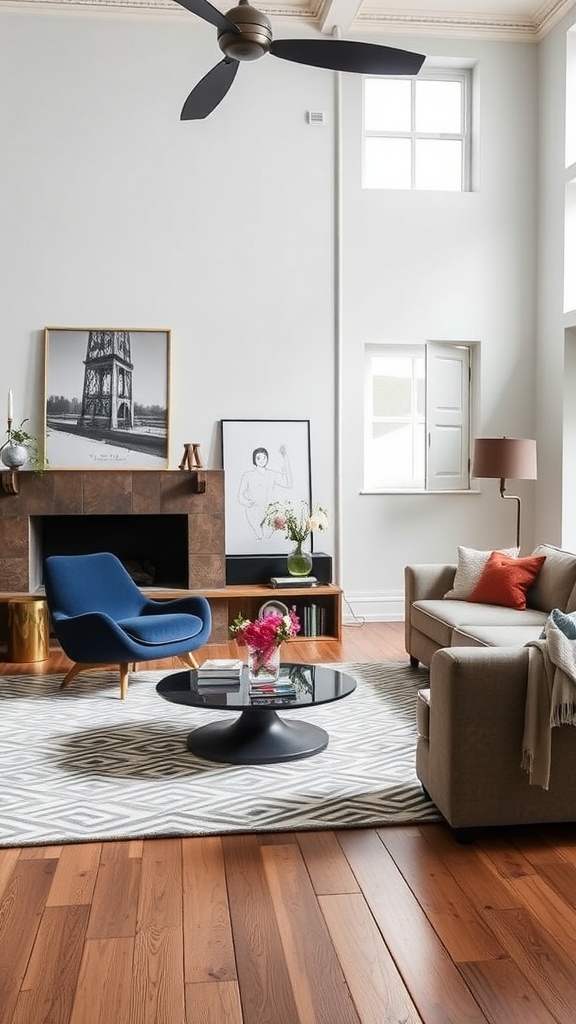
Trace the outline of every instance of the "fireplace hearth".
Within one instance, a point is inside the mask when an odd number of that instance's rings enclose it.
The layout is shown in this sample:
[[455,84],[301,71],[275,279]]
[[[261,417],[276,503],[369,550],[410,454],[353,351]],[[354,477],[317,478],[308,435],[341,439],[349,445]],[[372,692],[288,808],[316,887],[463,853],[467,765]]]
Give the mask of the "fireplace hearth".
[[0,594],[34,592],[42,585],[42,559],[49,553],[86,553],[97,550],[111,550],[141,577],[140,585],[147,585],[141,573],[153,576],[152,587],[198,590],[218,589],[225,585],[224,497],[223,471],[205,470],[206,488],[203,493],[194,493],[191,474],[186,471],[90,471],[56,470],[43,473],[19,472],[19,494],[0,493]]

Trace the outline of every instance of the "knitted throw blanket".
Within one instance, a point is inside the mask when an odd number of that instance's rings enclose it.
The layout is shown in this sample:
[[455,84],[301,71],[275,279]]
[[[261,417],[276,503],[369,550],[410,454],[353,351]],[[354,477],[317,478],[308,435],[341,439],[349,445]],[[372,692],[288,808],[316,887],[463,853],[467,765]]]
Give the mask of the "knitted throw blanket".
[[555,608],[550,614],[544,628],[542,637],[528,643],[529,657],[522,756],[522,767],[528,772],[530,785],[538,785],[547,790],[549,786],[551,755],[551,731],[553,727],[563,725],[576,725],[576,620]]

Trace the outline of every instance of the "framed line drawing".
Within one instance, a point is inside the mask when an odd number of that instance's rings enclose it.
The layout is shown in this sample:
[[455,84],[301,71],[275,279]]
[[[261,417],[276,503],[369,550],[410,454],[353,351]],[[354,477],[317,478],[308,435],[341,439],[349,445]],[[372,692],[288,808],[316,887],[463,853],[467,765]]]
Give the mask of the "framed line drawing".
[[[290,502],[296,511],[304,501],[311,507],[310,420],[222,420],[222,459],[225,487],[225,511],[226,555],[287,554],[294,548],[293,542],[285,538],[283,531],[271,531],[261,525],[267,506],[274,501]],[[307,550],[311,550],[311,537],[303,544]]]
[[158,329],[60,328],[45,328],[45,452],[51,469],[168,469],[169,378],[171,331]]

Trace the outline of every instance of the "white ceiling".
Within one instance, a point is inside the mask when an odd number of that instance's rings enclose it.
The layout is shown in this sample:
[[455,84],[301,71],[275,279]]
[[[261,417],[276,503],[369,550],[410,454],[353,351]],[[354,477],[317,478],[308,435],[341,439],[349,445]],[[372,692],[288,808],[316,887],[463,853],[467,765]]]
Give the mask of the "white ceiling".
[[[250,1],[276,21],[301,22],[331,35],[336,26],[344,37],[350,33],[366,35],[371,32],[416,33],[497,38],[501,40],[538,41],[576,4],[576,0],[261,0]],[[40,5],[45,8],[93,12],[98,9],[108,11],[113,9],[186,14],[175,0],[0,0],[0,9],[33,9]],[[224,12],[234,6],[237,0],[216,0],[215,5]]]

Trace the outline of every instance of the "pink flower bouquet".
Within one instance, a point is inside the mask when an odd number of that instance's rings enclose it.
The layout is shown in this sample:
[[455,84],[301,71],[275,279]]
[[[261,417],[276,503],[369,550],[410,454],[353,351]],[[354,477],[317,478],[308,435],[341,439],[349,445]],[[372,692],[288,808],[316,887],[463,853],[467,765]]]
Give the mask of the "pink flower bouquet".
[[277,659],[277,649],[283,641],[297,635],[300,630],[300,621],[293,608],[288,614],[283,615],[279,613],[271,612],[262,618],[252,621],[239,616],[234,621],[230,627],[230,633],[240,645],[244,645],[249,648],[252,664],[252,675],[270,674],[273,662]]

